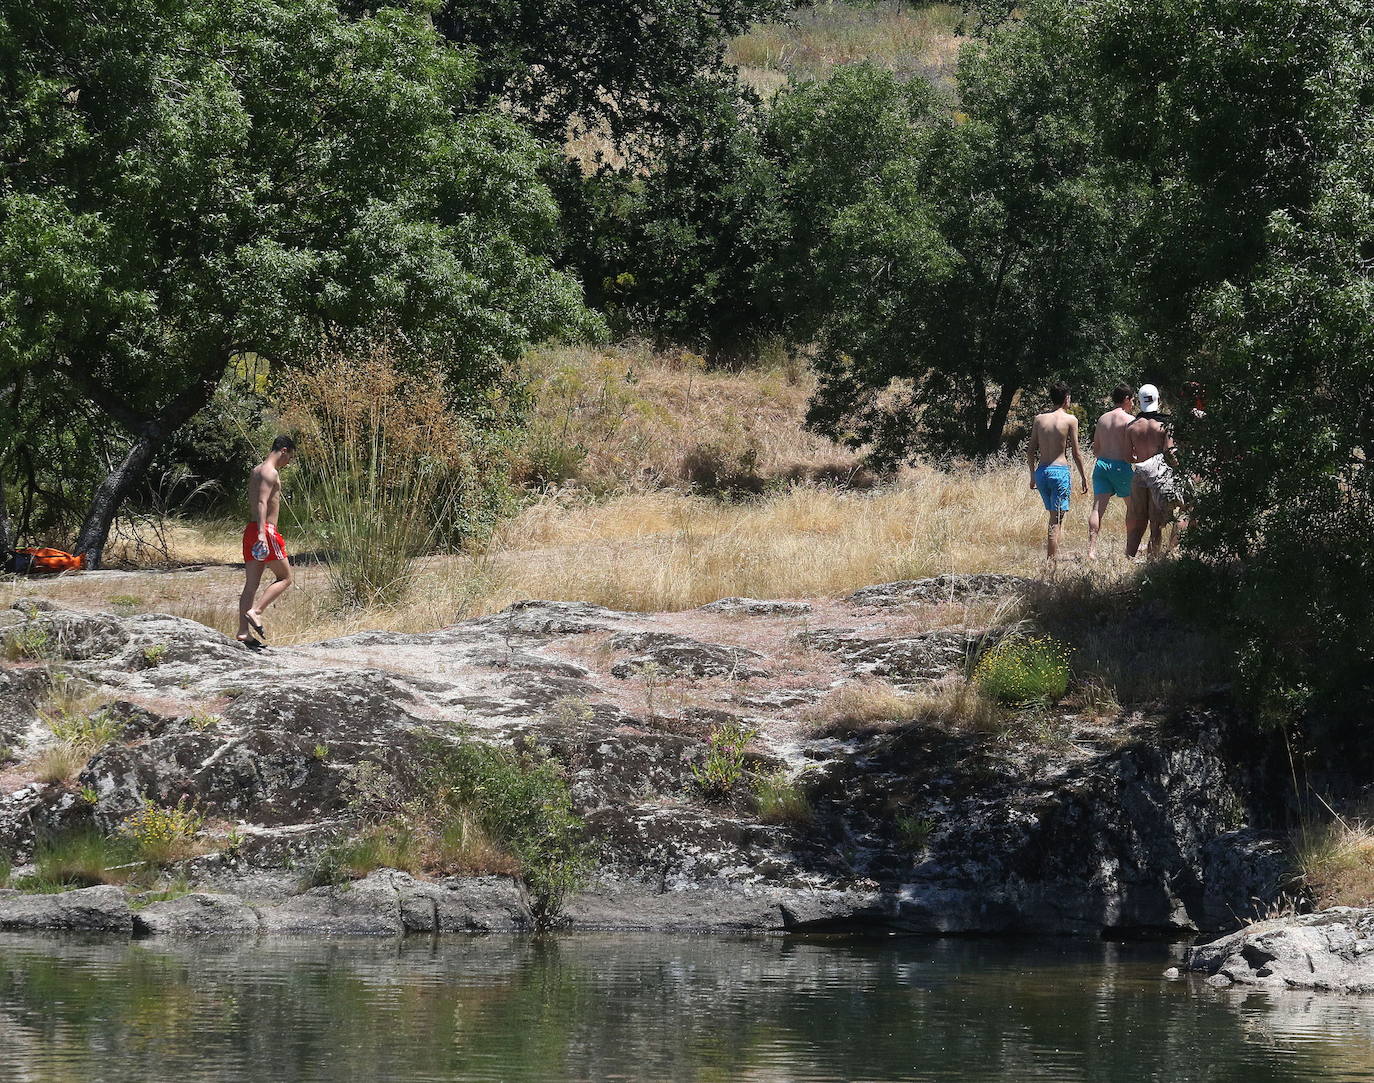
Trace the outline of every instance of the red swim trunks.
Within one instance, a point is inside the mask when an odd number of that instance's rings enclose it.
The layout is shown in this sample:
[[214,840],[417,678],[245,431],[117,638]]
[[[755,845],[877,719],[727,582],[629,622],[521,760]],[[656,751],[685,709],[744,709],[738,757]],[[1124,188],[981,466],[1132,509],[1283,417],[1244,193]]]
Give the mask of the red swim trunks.
[[[265,534],[268,553],[263,562],[287,559],[288,555],[284,540],[275,525],[267,524]],[[242,551],[245,564],[256,559],[253,554],[253,549],[258,541],[258,524],[250,521],[245,528],[242,540]]]

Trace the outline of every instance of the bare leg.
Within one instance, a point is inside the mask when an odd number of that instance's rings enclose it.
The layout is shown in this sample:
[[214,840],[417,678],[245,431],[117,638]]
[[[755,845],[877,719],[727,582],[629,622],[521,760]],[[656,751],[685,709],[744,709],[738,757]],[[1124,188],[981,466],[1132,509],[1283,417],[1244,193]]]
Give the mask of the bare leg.
[[1129,558],[1135,558],[1139,550],[1140,544],[1144,536],[1147,524],[1143,521],[1134,521],[1128,520],[1126,526],[1126,538],[1125,555]]
[[277,578],[264,592],[261,599],[255,606],[248,609],[244,615],[245,619],[250,617],[261,624],[263,612],[284,593],[292,584],[292,570],[288,561],[283,559],[266,562],[263,566],[271,570]]
[[1098,538],[1100,531],[1102,519],[1112,498],[1112,493],[1103,493],[1095,496],[1093,506],[1089,520],[1089,543],[1087,557],[1091,560],[1096,559]]
[[239,624],[236,638],[242,641],[248,639],[250,630],[247,618],[247,614],[253,605],[253,601],[260,583],[264,567],[263,563],[258,561],[248,561],[245,566],[245,584],[240,596],[239,609]]
[[1061,533],[1062,524],[1065,512],[1051,511],[1049,517],[1047,536],[1047,561],[1054,562],[1057,558]]
[[1150,534],[1147,549],[1147,557],[1153,557],[1159,554],[1161,544],[1163,528],[1163,523],[1152,520],[1150,523]]

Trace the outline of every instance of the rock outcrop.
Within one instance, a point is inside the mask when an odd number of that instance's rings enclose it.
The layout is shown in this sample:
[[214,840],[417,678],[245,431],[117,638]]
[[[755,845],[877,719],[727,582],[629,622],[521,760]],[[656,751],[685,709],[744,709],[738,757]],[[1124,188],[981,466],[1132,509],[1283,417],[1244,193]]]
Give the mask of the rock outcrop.
[[1348,993],[1374,993],[1374,908],[1335,907],[1317,912],[1259,922],[1208,944],[1189,949],[1185,968],[1206,974],[1208,983],[1222,988],[1233,985],[1280,989],[1298,989]]
[[[520,883],[496,876],[429,881],[386,869],[346,887],[295,889],[324,848],[358,829],[358,796],[367,779],[403,778],[422,743],[467,741],[540,748],[560,761],[596,860],[596,872],[562,912],[572,927],[822,929],[877,925],[926,932],[1030,931],[1098,935],[1105,930],[1171,932],[1230,929],[1282,890],[1286,865],[1274,839],[1246,825],[1246,779],[1224,746],[1229,719],[1215,709],[1123,716],[1105,723],[1041,715],[1051,737],[1012,729],[995,739],[945,722],[894,722],[838,736],[809,716],[835,687],[879,677],[909,691],[958,676],[1001,629],[952,627],[939,608],[1031,590],[1016,577],[960,576],[882,585],[812,606],[799,633],[796,604],[733,598],[686,614],[631,614],[579,603],[531,602],[426,634],[370,633],[254,653],[198,623],[165,616],[118,617],[31,606],[3,622],[33,648],[27,661],[0,667],[0,729],[21,754],[0,801],[0,851],[26,862],[40,835],[80,826],[111,833],[137,808],[190,803],[207,817],[222,848],[184,865],[195,892],[120,917],[116,888],[0,899],[0,920],[73,929],[81,919],[147,935],[372,934],[528,929],[532,910]],[[55,669],[100,691],[121,731],[68,786],[21,777],[24,758],[50,739],[36,715]],[[715,793],[699,781],[713,736],[728,726],[753,734],[735,787]],[[805,799],[789,812],[764,814],[750,792],[749,774],[788,780]],[[102,917],[75,917],[82,899],[102,900]]]

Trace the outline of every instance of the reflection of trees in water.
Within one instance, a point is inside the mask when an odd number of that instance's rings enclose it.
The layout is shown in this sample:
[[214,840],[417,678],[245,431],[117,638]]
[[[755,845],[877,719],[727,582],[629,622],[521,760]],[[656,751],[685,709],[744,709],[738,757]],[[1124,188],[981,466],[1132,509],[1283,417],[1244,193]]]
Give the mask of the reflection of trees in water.
[[1374,1001],[1291,994],[1223,994],[1194,983],[1160,981],[1164,949],[1061,942],[716,938],[606,935],[545,939],[500,937],[393,942],[268,942],[237,946],[53,941],[0,937],[0,1079],[10,1066],[27,1078],[133,1080],[495,1078],[788,1079],[792,1078],[1245,1081],[1374,1078]]

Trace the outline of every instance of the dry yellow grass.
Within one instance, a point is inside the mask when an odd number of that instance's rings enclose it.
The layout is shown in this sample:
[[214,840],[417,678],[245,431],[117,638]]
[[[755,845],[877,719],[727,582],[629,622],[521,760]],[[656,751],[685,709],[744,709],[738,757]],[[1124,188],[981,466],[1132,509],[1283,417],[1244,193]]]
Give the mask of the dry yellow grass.
[[1367,906],[1374,902],[1374,824],[1364,820],[1338,820],[1322,827],[1310,827],[1299,833],[1295,850],[1295,863],[1317,906]]
[[913,5],[892,0],[879,0],[875,3],[848,3],[833,0],[795,11],[787,22],[758,24],[731,42],[726,59],[739,68],[742,79],[768,97],[789,78],[823,78],[837,65],[866,61],[899,73],[946,81],[952,79],[960,41],[955,32],[962,15],[959,5],[939,4]]
[[903,692],[886,681],[875,679],[848,682],[833,690],[806,711],[802,717],[819,731],[833,735],[855,733],[885,728],[919,719],[969,731],[990,732],[998,729],[1005,721],[999,709],[964,678],[960,677],[941,681],[915,692]]
[[802,427],[815,379],[801,361],[735,373],[707,370],[703,357],[684,350],[658,354],[641,345],[604,349],[565,347],[535,351],[527,362],[536,415],[527,444],[516,463],[517,474],[533,483],[574,480],[595,490],[640,489],[708,482],[713,471],[747,487],[770,481],[842,480],[852,484],[859,467],[857,455]]
[[[1044,513],[1019,464],[987,468],[912,468],[891,485],[868,493],[801,485],[745,502],[729,502],[668,490],[626,493],[599,501],[569,492],[553,493],[532,504],[500,530],[485,554],[423,558],[417,588],[396,608],[331,614],[325,569],[312,563],[296,568],[297,585],[267,616],[272,643],[294,643],[368,629],[415,631],[438,628],[462,617],[493,612],[520,598],[581,600],[639,611],[681,611],[724,596],[832,597],[867,584],[953,572],[1042,573]],[[34,593],[70,604],[110,610],[118,597],[128,611],[169,612],[233,633],[241,570],[224,566],[191,572],[74,575],[42,583],[9,580],[0,587],[5,604]],[[1066,527],[1065,551],[1085,545],[1087,506],[1079,500]],[[1120,551],[1121,512],[1114,508],[1104,528],[1103,550]],[[1120,560],[1108,561],[1097,576],[1119,574]],[[229,542],[210,538],[196,544],[201,552]]]

